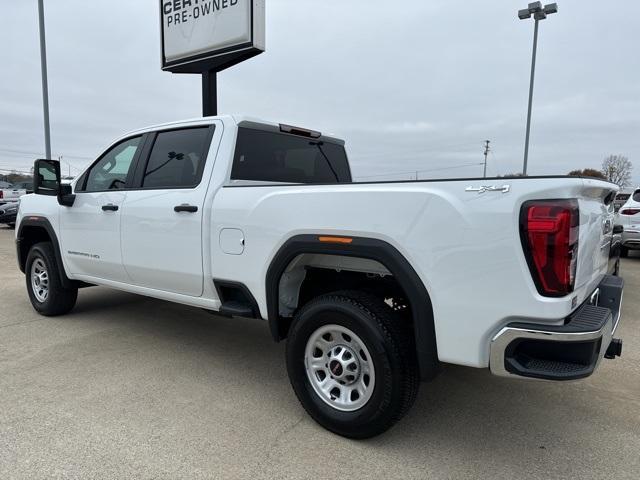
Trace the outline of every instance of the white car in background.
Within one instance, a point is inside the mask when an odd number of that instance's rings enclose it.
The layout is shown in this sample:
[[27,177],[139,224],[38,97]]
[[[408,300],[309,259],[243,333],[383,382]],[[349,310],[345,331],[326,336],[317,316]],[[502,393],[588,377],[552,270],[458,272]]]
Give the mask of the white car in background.
[[616,223],[623,226],[622,238],[621,257],[627,257],[629,250],[640,249],[640,189],[636,189],[621,208],[618,213],[618,218]]

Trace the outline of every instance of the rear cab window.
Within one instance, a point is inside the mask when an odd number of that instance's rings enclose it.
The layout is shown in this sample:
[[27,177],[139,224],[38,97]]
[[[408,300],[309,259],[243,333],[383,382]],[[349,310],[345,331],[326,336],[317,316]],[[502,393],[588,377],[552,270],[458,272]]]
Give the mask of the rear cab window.
[[340,142],[322,137],[316,138],[286,133],[243,127],[239,127],[231,174],[231,181],[245,181],[308,184],[318,184],[347,183],[351,182],[351,176],[344,146]]
[[153,143],[144,171],[141,182],[141,187],[145,189],[184,188],[191,188],[196,186],[200,183],[213,130],[210,126],[162,131],[158,132]]
[[640,189],[635,191],[634,192],[632,197],[634,202],[640,202]]

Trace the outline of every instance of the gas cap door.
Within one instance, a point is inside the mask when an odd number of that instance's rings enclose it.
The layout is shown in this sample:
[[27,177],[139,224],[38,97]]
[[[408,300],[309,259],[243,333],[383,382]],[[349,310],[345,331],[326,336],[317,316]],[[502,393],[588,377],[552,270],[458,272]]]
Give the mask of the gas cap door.
[[220,232],[219,241],[221,249],[225,254],[238,255],[243,254],[245,242],[243,230],[232,228],[223,228]]

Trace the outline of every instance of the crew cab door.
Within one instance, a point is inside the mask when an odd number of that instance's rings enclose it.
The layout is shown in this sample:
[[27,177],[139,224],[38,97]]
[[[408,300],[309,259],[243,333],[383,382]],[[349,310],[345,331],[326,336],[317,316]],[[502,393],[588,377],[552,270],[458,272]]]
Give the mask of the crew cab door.
[[143,155],[136,168],[134,189],[127,192],[122,211],[122,252],[124,269],[134,285],[191,296],[201,296],[203,292],[203,264],[202,231],[204,203],[211,173],[211,165],[207,165],[207,158],[215,125],[204,125],[185,128],[162,130],[151,134]]
[[78,181],[75,187],[76,198],[72,206],[60,206],[60,228],[63,254],[70,273],[89,276],[101,279],[123,282],[129,281],[123,268],[120,247],[120,229],[121,211],[126,195],[126,186],[132,179],[133,166],[141,151],[143,142],[143,136],[134,136],[118,143],[107,150]]

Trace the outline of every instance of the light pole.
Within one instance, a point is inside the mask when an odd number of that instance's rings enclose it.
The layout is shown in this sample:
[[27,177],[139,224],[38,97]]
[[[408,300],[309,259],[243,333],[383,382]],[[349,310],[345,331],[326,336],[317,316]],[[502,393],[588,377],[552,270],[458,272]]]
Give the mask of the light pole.
[[528,153],[529,145],[531,117],[533,92],[535,71],[538,31],[538,25],[539,21],[545,19],[550,14],[557,13],[558,8],[556,3],[549,4],[544,6],[539,2],[529,3],[528,8],[524,9],[518,11],[518,16],[520,20],[528,19],[533,15],[535,21],[534,26],[534,31],[533,46],[531,68],[529,93],[528,102],[528,107],[524,153],[523,175],[527,174]]
[[49,114],[48,88],[47,71],[45,32],[44,13],[43,0],[38,0],[39,29],[40,37],[41,68],[42,80],[42,92],[43,100],[44,122],[45,144],[45,153],[47,159],[51,159],[50,133]]

